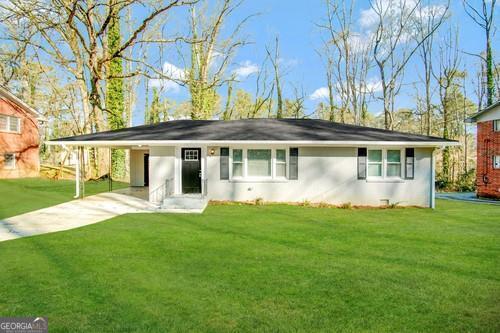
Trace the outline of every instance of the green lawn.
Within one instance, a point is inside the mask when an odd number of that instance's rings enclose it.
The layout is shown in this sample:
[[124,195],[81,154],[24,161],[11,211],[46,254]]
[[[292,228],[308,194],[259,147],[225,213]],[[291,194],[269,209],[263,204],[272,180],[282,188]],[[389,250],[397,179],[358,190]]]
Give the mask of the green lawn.
[[[209,206],[203,215],[141,214],[123,216],[83,228],[0,243],[0,316],[48,316],[50,332],[76,332],[259,331],[349,331],[401,332],[408,331],[489,332],[500,331],[500,206],[438,201],[438,209],[371,209],[349,210],[330,208],[310,208],[281,205],[259,206]],[[17,209],[11,198],[8,203],[0,202],[2,209]],[[33,200],[38,197],[27,191],[17,195],[19,201],[24,196]]]
[[[0,219],[47,207],[72,200],[75,193],[75,182],[68,180],[54,180],[38,178],[27,178],[23,179],[0,180]],[[101,192],[108,191],[108,181],[89,181],[85,183],[85,194],[88,195],[96,194]],[[113,189],[123,188],[126,184],[118,182],[113,182]]]

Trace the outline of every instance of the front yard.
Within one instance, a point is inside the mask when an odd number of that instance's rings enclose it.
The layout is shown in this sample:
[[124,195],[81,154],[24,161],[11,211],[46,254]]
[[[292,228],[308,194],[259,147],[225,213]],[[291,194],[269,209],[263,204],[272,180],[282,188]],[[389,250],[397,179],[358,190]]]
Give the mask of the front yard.
[[[0,316],[48,316],[50,332],[169,331],[382,331],[500,331],[500,206],[438,201],[436,209],[371,209],[349,210],[330,208],[311,208],[281,205],[257,206],[209,206],[203,215],[144,214],[127,215],[83,228],[0,243],[1,272],[0,277]],[[12,216],[20,211],[71,198],[71,190],[51,190],[60,186],[58,182],[44,184],[45,190],[21,181],[23,191],[13,194],[5,181],[0,181],[0,211],[3,216]]]

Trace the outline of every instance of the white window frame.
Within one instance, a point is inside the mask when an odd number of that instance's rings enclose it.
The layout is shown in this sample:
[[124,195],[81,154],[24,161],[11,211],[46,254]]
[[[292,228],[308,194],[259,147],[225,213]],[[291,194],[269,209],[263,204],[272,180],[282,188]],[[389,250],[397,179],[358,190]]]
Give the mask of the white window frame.
[[184,160],[187,161],[199,161],[199,153],[198,149],[190,149],[188,148],[184,150]]
[[[234,146],[229,148],[229,181],[255,182],[284,182],[288,181],[289,152],[289,148],[284,146]],[[252,150],[254,149],[262,149],[271,150],[271,176],[248,176],[248,150]],[[233,177],[233,149],[241,149],[242,151],[243,170],[242,171],[243,177]],[[285,169],[286,177],[278,177],[276,174],[276,150],[280,150],[280,149],[285,151],[285,160],[286,165]]]
[[[14,116],[7,115],[3,114],[0,114],[0,117],[5,117],[6,119],[6,127],[4,128],[0,128],[0,132],[13,133],[17,133],[17,134],[21,133],[21,118]],[[12,121],[16,121],[17,123],[17,131],[14,131],[10,130],[11,125],[10,127]]]
[[500,132],[500,119],[497,119],[493,120],[493,128],[494,132]]
[[[367,151],[367,166],[366,171],[367,179],[381,179],[383,178],[385,173],[384,162],[384,150],[381,148],[368,148]],[[378,165],[380,164],[381,166],[381,175],[379,176],[370,176],[369,173],[369,166],[372,165]],[[381,151],[381,161],[379,162],[370,162],[369,158],[370,152],[371,151]]]
[[[366,176],[367,181],[373,180],[378,181],[382,180],[395,181],[402,181],[404,178],[403,168],[404,154],[404,148],[400,147],[369,147],[367,150],[367,169],[366,173],[367,177]],[[377,164],[373,162],[370,163],[368,158],[370,150],[382,150],[382,176],[370,176],[368,173],[368,168],[370,164]],[[399,150],[400,154],[400,163],[399,161],[400,169],[400,176],[387,176],[387,164],[397,164],[395,163],[389,163],[387,160],[387,154],[388,150]],[[415,164],[414,167],[415,169]]]
[[494,155],[492,159],[493,163],[493,169],[500,169],[500,155]]
[[[14,153],[4,153],[3,156],[4,157],[3,168],[7,170],[12,170],[16,169],[16,154]],[[12,165],[8,165],[6,164],[6,160],[5,155],[11,155],[13,156],[13,160]]]

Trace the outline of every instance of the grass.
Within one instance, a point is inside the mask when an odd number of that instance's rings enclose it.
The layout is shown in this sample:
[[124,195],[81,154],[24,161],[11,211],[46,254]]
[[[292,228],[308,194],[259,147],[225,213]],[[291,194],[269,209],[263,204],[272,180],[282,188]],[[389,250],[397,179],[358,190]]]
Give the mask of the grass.
[[279,205],[227,205],[209,206],[203,215],[146,214],[126,215],[83,228],[0,243],[1,272],[0,277],[0,315],[5,316],[48,316],[50,332],[123,332],[204,331],[208,332],[241,331],[287,331],[408,332],[412,331],[453,332],[494,332],[500,330],[500,207],[439,200],[437,210],[411,208],[350,210]]
[[[39,178],[26,178],[22,179],[0,180],[0,196],[1,200],[0,207],[0,219],[51,206],[72,200],[75,192],[75,182],[68,180],[54,180]],[[85,183],[85,194],[90,195],[108,191],[108,181],[89,181]],[[128,185],[120,182],[113,182],[113,189],[121,188]]]

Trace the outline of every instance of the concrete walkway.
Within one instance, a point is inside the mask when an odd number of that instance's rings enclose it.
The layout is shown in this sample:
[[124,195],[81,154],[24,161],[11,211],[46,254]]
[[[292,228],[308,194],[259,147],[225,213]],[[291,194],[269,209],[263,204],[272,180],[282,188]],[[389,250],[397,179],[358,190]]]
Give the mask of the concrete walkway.
[[156,206],[141,198],[136,196],[127,195],[127,191],[116,191],[118,192],[103,193],[87,197],[84,199],[75,200],[50,207],[30,212],[5,219],[0,221],[0,241],[3,241],[28,236],[53,232],[71,229],[95,223],[120,215],[129,213],[152,212],[156,210]]
[[440,193],[436,193],[436,198],[441,199],[449,200],[464,201],[476,203],[482,203],[487,204],[500,205],[500,200],[496,200],[480,198],[477,198],[475,193],[473,192],[444,192]]

